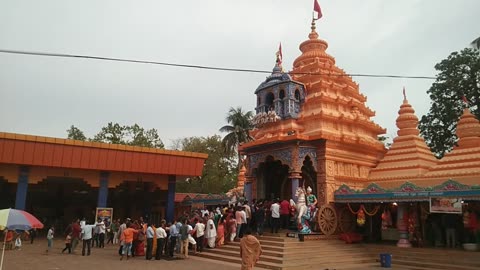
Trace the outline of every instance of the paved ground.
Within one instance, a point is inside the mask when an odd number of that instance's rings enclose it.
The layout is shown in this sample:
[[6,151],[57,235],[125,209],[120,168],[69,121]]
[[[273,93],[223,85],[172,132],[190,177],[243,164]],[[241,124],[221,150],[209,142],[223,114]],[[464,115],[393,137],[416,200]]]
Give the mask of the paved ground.
[[113,269],[117,270],[130,269],[155,270],[162,269],[174,270],[181,269],[218,270],[239,269],[239,265],[228,263],[218,263],[195,257],[191,257],[185,260],[181,259],[170,261],[161,260],[146,261],[144,257],[136,257],[129,260],[120,261],[117,254],[118,246],[109,245],[103,249],[93,248],[91,256],[81,256],[81,245],[75,254],[60,254],[64,246],[63,241],[59,240],[55,241],[53,249],[48,255],[45,253],[46,245],[46,240],[38,240],[33,245],[25,242],[21,250],[5,251],[4,263],[3,270],[29,270],[33,269],[37,270],[74,270],[97,269],[108,270]]

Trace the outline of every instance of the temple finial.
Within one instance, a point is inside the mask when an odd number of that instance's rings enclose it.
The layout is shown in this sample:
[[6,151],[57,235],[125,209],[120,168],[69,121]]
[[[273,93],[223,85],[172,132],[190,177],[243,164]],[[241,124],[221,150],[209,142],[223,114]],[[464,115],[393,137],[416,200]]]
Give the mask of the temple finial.
[[407,100],[406,96],[405,85],[403,88],[403,94],[404,100]]
[[317,39],[318,37],[318,33],[316,31],[316,26],[315,21],[316,21],[313,17],[311,25],[311,31],[309,35],[309,39]]

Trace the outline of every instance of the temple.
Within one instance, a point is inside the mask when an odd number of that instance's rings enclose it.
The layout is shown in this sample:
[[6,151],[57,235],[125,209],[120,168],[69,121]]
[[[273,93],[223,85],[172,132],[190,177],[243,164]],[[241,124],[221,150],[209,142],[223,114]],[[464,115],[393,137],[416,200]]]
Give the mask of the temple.
[[[313,20],[308,39],[300,44],[301,55],[295,59],[291,72],[284,72],[281,62],[277,61],[272,73],[254,92],[257,97],[256,114],[254,118],[255,129],[250,132],[255,141],[242,144],[238,150],[246,156],[245,167],[240,171],[238,187],[242,187],[247,199],[293,198],[298,186],[311,187],[318,199],[319,206],[335,208],[330,215],[338,225],[332,223],[323,229],[325,214],[321,210],[318,219],[322,233],[329,234],[342,232],[361,231],[371,239],[378,238],[398,241],[398,246],[409,247],[414,239],[426,238],[430,227],[449,214],[462,214],[479,211],[480,187],[480,123],[466,107],[457,125],[458,146],[438,161],[419,134],[417,117],[404,92],[404,96],[396,122],[398,129],[397,135],[388,150],[378,138],[387,131],[371,120],[376,113],[366,106],[367,98],[360,92],[358,84],[335,64],[335,59],[326,52],[328,45],[326,41],[320,39]],[[435,241],[442,237],[435,232]]]

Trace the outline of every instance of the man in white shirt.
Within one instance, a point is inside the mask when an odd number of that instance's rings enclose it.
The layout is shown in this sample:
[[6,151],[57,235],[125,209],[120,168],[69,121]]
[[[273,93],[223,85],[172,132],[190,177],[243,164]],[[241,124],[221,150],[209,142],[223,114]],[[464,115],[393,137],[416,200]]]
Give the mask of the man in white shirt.
[[160,260],[165,246],[165,242],[167,235],[166,231],[165,230],[166,221],[162,219],[161,224],[158,228],[157,228],[155,233],[157,240],[157,246],[155,259],[158,260]]
[[201,214],[203,218],[205,215],[209,216],[209,212],[207,208],[205,206],[205,208],[201,210]]
[[278,231],[280,224],[280,206],[278,203],[278,199],[275,199],[273,204],[271,206],[270,211],[271,209],[272,224],[271,233],[278,233]]
[[192,235],[193,231],[194,232],[192,227],[189,223],[188,225],[188,243],[192,245],[194,253],[195,255],[196,253],[196,243],[197,245],[196,241]]
[[154,231],[150,222],[148,222],[147,225],[146,235],[147,243],[146,256],[146,260],[150,260],[152,259],[153,243],[153,239],[155,235],[156,232]]
[[251,216],[252,218],[251,209],[249,205],[248,206],[248,201],[245,201],[243,206],[244,208],[244,209],[246,216],[246,225],[244,226],[250,226],[251,222]]
[[198,251],[201,252],[203,251],[203,247],[205,230],[205,224],[202,223],[204,222],[197,220],[199,219],[195,219],[196,224],[195,225],[194,229],[195,231],[195,235],[196,239],[195,239],[198,244]]
[[119,255],[122,255],[124,242],[122,239],[123,232],[127,227],[126,223],[128,220],[127,218],[119,227],[118,234],[120,247],[118,251]]
[[98,235],[98,240],[99,242],[98,247],[100,248],[104,248],[105,236],[106,231],[106,227],[104,221],[101,219],[99,219],[97,223],[96,223]]
[[85,251],[87,247],[87,256],[89,256],[91,252],[91,245],[93,230],[96,226],[96,224],[89,225],[85,224],[82,228],[81,234],[82,244],[82,256],[85,256]]

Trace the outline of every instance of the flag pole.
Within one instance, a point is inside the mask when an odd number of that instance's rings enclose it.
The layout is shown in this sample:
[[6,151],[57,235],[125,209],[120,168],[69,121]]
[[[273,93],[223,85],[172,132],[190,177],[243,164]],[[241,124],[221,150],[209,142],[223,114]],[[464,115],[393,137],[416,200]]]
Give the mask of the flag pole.
[[2,252],[0,264],[0,270],[3,269],[4,254],[6,245],[6,242],[8,230],[9,229],[5,228],[5,235],[4,239]]

